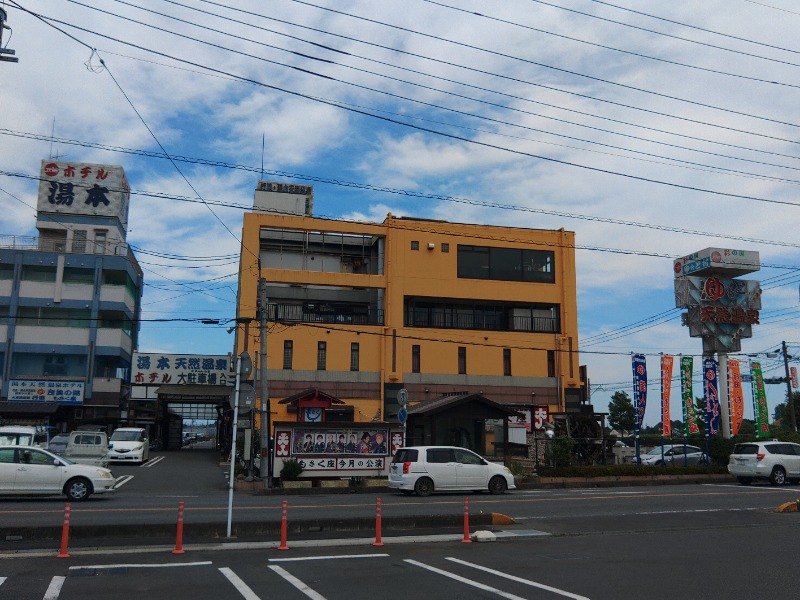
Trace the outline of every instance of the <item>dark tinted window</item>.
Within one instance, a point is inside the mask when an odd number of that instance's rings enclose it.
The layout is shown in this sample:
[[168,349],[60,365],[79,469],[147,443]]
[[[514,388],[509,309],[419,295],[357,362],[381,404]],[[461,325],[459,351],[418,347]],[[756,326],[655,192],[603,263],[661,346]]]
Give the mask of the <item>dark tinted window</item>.
[[749,454],[754,455],[758,453],[758,446],[753,444],[736,444],[733,453],[736,454]]
[[775,454],[779,455],[782,454],[786,454],[784,447],[786,445],[777,443],[775,444],[768,444],[763,447],[771,454]]
[[392,463],[417,462],[418,460],[418,450],[414,449],[404,448],[396,451]]
[[427,463],[445,463],[454,462],[455,458],[452,449],[442,448],[435,449],[431,449],[427,450]]

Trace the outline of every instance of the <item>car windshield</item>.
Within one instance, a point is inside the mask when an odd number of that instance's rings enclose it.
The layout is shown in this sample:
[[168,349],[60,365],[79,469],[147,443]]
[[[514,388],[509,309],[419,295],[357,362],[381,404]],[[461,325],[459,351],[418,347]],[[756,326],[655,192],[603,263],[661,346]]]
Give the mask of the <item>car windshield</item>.
[[110,439],[112,441],[140,441],[141,437],[140,432],[136,431],[115,431],[112,435]]

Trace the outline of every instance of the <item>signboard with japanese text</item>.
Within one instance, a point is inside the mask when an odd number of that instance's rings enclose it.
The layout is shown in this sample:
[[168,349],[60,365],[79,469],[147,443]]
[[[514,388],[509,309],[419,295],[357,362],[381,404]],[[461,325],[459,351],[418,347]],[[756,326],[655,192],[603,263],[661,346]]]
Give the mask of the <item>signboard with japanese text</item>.
[[403,432],[398,426],[385,423],[347,423],[320,424],[312,427],[307,423],[275,423],[275,448],[276,472],[278,472],[283,460],[294,458],[304,467],[303,473],[307,475],[355,476],[368,475],[387,475],[389,463],[395,451],[403,445]]
[[533,411],[533,426],[534,430],[539,431],[546,429],[545,425],[549,422],[549,407],[545,406],[536,406]]
[[676,278],[694,274],[699,275],[722,274],[728,277],[735,277],[751,273],[760,270],[760,257],[758,252],[754,251],[718,248],[709,247],[680,258],[674,261],[674,274]]
[[693,357],[689,356],[685,356],[681,358],[681,391],[684,421],[684,435],[699,433],[699,427],[695,411],[692,376],[693,368]]
[[635,436],[638,438],[643,422],[646,407],[647,385],[646,358],[641,354],[633,354],[632,359],[633,383],[633,401],[635,421],[634,422]]
[[124,170],[121,166],[107,165],[55,160],[43,160],[41,164],[37,209],[39,213],[52,213],[117,217],[125,227],[128,220],[130,189]]
[[231,370],[231,364],[229,355],[192,355],[149,353],[135,353],[132,360],[131,383],[137,385],[183,384],[200,385],[233,385],[235,381],[235,375]]
[[759,439],[770,438],[769,417],[769,413],[764,384],[762,368],[759,362],[752,361],[750,365],[751,369],[752,385],[756,434]]
[[729,412],[731,436],[735,436],[740,430],[744,414],[744,401],[740,363],[738,360],[732,359],[727,360],[728,370],[728,384],[730,408]]
[[670,409],[672,374],[674,358],[668,355],[661,356],[661,397],[662,402],[661,406],[662,412],[662,432],[663,436],[668,437],[672,436]]
[[718,381],[718,368],[716,359],[706,358],[703,361],[703,374],[704,396],[706,407],[706,436],[714,436],[719,432],[720,422],[720,403]]
[[65,405],[82,405],[84,398],[84,389],[85,385],[83,381],[40,380],[28,379],[14,379],[9,381],[8,402],[52,402]]

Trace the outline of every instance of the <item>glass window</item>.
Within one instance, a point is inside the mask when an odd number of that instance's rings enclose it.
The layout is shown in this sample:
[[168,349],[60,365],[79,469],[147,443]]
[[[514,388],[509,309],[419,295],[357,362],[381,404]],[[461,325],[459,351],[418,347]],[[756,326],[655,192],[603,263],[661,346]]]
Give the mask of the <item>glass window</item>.
[[442,243],[441,246],[441,251],[444,253],[449,253],[450,246],[449,243]]
[[421,368],[420,361],[420,345],[412,345],[412,373],[420,373],[420,366]]
[[547,376],[551,378],[556,377],[555,360],[555,351],[551,350],[547,350]]
[[76,253],[86,253],[87,231],[83,230],[75,230],[73,232],[72,251]]
[[13,265],[5,264],[0,265],[0,280],[9,280],[13,279]]
[[56,271],[55,267],[40,266],[34,265],[23,265],[21,279],[25,281],[55,282],[56,278]]
[[64,267],[63,282],[70,284],[93,284],[94,280],[94,270],[92,269]]
[[473,453],[464,450],[460,450],[456,449],[455,454],[456,462],[464,464],[482,465],[483,461],[480,457]]
[[359,371],[359,343],[351,343],[351,350],[350,371]]
[[317,370],[326,370],[326,342],[320,341],[318,343],[317,366]]
[[455,457],[452,449],[444,448],[427,449],[427,462],[439,464],[454,462]]
[[419,250],[419,241],[411,241],[411,250],[415,251]]
[[467,374],[466,353],[466,347],[458,347],[458,374]]
[[283,369],[288,370],[292,370],[293,356],[293,340],[284,340],[283,363]]
[[505,348],[507,349],[503,349],[503,368],[504,376],[511,376],[511,349]]
[[10,448],[4,448],[0,450],[0,463],[14,463],[14,458],[15,450]]
[[550,251],[532,250],[513,248],[486,247],[458,245],[457,268],[458,278],[487,279],[496,280],[555,283],[554,268],[554,253]]

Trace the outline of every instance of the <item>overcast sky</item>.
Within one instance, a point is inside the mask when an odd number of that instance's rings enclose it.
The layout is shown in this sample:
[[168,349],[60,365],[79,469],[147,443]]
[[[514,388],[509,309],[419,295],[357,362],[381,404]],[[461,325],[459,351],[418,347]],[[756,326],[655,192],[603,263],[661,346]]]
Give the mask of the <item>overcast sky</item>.
[[[788,341],[790,354],[800,355],[798,334],[800,133],[800,41],[800,9],[791,0],[617,1],[576,0],[479,2],[466,0],[271,1],[265,2],[0,0],[12,31],[4,31],[3,46],[14,49],[20,63],[0,62],[0,235],[35,235],[36,180],[42,158],[123,165],[132,188],[128,238],[145,272],[140,351],[223,355],[233,348],[225,327],[171,319],[230,319],[235,316],[236,276],[243,211],[250,207],[258,178],[314,185],[316,217],[381,221],[388,214],[576,232],[581,363],[588,365],[596,411],[606,411],[611,394],[620,389],[632,396],[630,352],[647,353],[651,385],[645,423],[660,422],[658,353],[701,355],[701,340],[690,338],[674,305],[672,259],[710,246],[759,251],[763,292],[761,322],[741,345],[744,353],[760,353],[766,376],[783,376],[783,359],[763,356]],[[766,386],[770,407],[785,400],[785,385]],[[673,418],[680,418],[678,387],[673,388]],[[745,418],[753,418],[747,385]],[[696,366],[695,396],[703,394]]]

